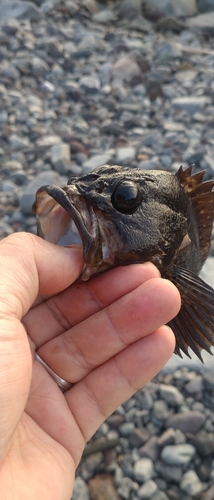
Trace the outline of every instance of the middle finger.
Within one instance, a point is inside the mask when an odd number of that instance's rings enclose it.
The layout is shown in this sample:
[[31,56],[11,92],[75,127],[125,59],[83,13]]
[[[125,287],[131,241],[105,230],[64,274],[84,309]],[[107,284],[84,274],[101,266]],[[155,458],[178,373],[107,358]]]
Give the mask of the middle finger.
[[[86,375],[90,370],[105,362],[113,356],[140,338],[144,337],[172,319],[178,312],[178,292],[172,283],[161,278],[154,278],[147,281],[133,291],[124,296],[104,309],[96,313],[59,336],[53,339],[41,347],[38,352],[44,361],[61,377],[72,383],[76,382]],[[132,333],[130,340],[130,332]]]

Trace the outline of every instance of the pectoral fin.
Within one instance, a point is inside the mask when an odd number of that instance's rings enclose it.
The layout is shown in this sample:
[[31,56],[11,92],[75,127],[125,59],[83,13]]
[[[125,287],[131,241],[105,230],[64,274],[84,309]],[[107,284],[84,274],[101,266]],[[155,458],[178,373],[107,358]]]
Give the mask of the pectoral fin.
[[201,350],[203,349],[212,354],[210,349],[214,344],[214,290],[200,278],[193,273],[185,269],[176,266],[167,270],[164,276],[174,283],[180,292],[182,304],[179,314],[168,324],[174,332],[176,339],[176,344],[175,353],[182,357],[181,351],[191,358],[187,348],[190,347],[202,362]]

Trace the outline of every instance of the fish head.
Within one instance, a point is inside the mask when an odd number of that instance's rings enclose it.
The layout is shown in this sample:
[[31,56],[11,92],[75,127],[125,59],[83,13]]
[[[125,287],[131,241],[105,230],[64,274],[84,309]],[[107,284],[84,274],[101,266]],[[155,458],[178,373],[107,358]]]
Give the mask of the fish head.
[[92,276],[115,266],[148,261],[152,261],[161,271],[167,267],[181,250],[190,244],[188,237],[188,219],[189,201],[176,176],[167,172],[159,171],[145,171],[125,167],[104,165],[79,178],[71,177],[66,186],[62,188],[53,185],[41,187],[37,192],[33,210],[36,214],[38,223],[38,234],[46,240],[63,246],[82,245],[85,265],[81,275],[81,280],[87,280]]

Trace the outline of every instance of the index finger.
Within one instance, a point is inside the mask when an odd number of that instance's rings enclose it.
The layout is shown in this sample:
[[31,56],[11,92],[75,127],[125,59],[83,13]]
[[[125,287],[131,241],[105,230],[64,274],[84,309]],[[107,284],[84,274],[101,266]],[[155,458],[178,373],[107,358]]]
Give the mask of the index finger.
[[133,290],[148,280],[160,276],[158,269],[151,263],[148,262],[144,264],[132,265],[125,267],[119,267],[104,273],[86,282],[76,282],[67,289],[56,296],[50,298],[31,309],[25,316],[23,320],[29,335],[36,345],[37,349],[42,345],[99,311]]

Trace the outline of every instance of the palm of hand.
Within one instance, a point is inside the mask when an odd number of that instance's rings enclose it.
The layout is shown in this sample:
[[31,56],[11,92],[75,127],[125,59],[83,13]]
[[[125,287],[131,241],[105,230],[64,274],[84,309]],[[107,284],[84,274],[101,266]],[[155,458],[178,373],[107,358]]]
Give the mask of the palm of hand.
[[[172,352],[174,344],[173,337],[168,329],[160,326],[175,315],[179,307],[178,293],[172,284],[158,277],[158,271],[150,264],[115,269],[86,283],[72,283],[80,273],[82,265],[81,252],[59,248],[29,236],[23,235],[16,238],[16,260],[18,254],[20,266],[17,272],[17,282],[8,283],[9,301],[2,301],[6,312],[6,324],[4,311],[2,335],[9,332],[8,342],[2,344],[1,353],[4,357],[6,378],[0,386],[0,401],[5,407],[0,424],[0,431],[2,436],[0,478],[2,490],[6,492],[2,500],[23,499],[38,499],[39,494],[50,500],[70,499],[75,469],[79,461],[85,444],[105,418],[120,404],[156,374]],[[32,357],[25,331],[47,364],[63,378],[75,384],[64,395],[42,366]],[[29,249],[22,260],[23,239],[28,238]],[[14,258],[14,247],[12,254],[10,245],[4,255]],[[44,258],[45,251],[49,254],[52,247],[52,262]]]

